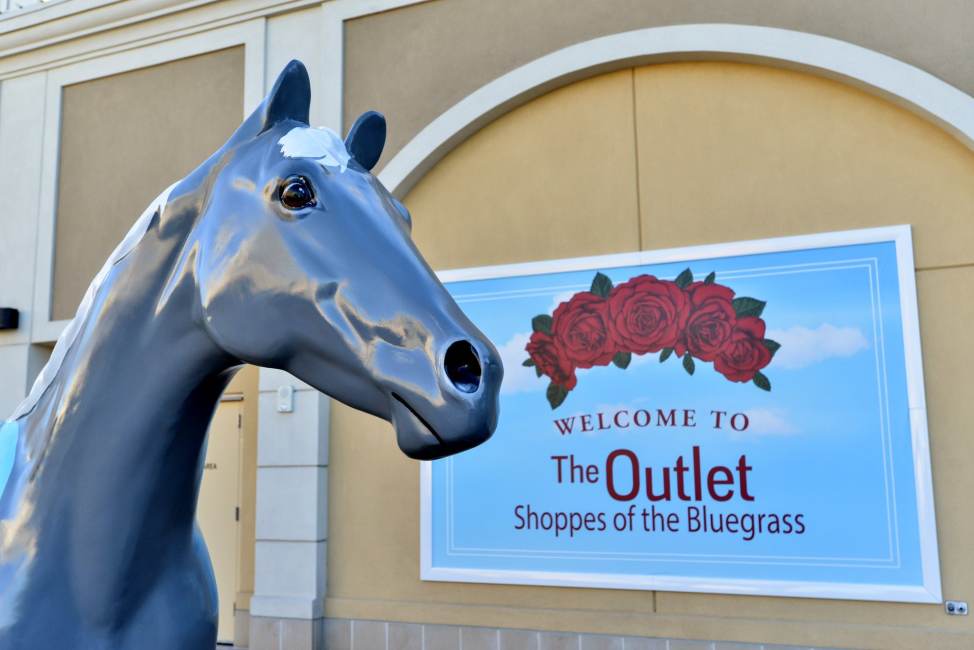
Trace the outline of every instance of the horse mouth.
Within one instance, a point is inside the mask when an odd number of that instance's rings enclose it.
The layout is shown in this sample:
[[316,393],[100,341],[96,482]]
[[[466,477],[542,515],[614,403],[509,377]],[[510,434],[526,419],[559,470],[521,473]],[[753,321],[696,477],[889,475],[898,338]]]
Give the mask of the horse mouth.
[[482,437],[460,436],[456,438],[445,438],[414,408],[401,396],[393,392],[391,420],[396,432],[398,446],[408,457],[418,460],[434,460],[458,453],[480,444]]
[[411,414],[426,430],[430,434],[441,444],[444,444],[443,439],[438,435],[433,427],[402,397],[394,391],[392,394],[393,398],[406,408]]

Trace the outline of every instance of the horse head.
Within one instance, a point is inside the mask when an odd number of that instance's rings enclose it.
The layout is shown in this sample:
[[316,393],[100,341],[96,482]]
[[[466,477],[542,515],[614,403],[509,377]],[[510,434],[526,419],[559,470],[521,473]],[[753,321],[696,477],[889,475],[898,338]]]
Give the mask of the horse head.
[[310,82],[303,64],[293,60],[282,72],[268,96],[214,157],[220,170],[211,176],[197,225],[196,280],[199,293],[199,319],[217,346],[239,361],[286,370],[314,388],[352,406],[392,422],[401,451],[415,459],[435,459],[476,446],[491,437],[498,418],[498,393],[503,373],[499,354],[489,340],[466,318],[413,244],[409,212],[370,172],[382,152],[386,130],[384,118],[374,111],[361,115],[343,142],[333,131],[309,127]]

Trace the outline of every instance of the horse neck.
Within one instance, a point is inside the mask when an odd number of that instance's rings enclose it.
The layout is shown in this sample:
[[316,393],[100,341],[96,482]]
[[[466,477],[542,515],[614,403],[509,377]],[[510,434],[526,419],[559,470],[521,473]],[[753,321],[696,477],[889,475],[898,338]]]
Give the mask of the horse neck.
[[32,475],[40,485],[44,475],[85,485],[91,499],[113,497],[112,491],[122,486],[145,499],[157,499],[158,482],[172,476],[174,506],[178,510],[192,509],[198,487],[199,463],[208,422],[236,364],[214,344],[199,321],[198,297],[193,272],[191,236],[196,215],[170,207],[153,218],[153,223],[136,247],[111,269],[96,294],[53,380],[32,411],[22,422]]
[[[156,216],[140,242],[111,268],[82,318],[54,377],[32,409],[21,420],[21,448],[15,468],[15,489],[7,489],[0,498],[0,571],[9,562],[24,576],[37,574],[39,582],[26,582],[17,589],[31,590],[35,599],[50,575],[67,588],[44,594],[69,622],[75,615],[101,628],[111,629],[141,607],[170,567],[183,567],[193,556],[195,506],[199,489],[207,425],[237,362],[214,345],[199,319],[199,299],[193,271],[192,223],[179,224],[179,214]],[[0,609],[17,599],[22,592],[0,587]]]

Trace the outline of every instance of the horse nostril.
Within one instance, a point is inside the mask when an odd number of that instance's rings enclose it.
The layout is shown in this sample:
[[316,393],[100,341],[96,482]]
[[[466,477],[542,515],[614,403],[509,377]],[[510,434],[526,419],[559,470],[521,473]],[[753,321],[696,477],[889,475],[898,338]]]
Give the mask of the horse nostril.
[[464,339],[451,344],[447,350],[444,361],[444,365],[447,376],[456,388],[462,392],[471,393],[475,392],[480,384],[482,372],[479,357],[474,347]]

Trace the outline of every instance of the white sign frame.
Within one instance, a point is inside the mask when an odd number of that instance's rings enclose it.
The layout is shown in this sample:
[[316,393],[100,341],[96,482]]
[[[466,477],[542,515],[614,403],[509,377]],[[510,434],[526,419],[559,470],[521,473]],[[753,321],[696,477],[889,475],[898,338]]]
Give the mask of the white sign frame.
[[942,602],[942,593],[925,398],[911,227],[907,225],[893,226],[669,249],[442,271],[437,274],[442,282],[451,282],[591,269],[601,269],[682,261],[691,262],[713,258],[861,244],[891,242],[895,244],[912,445],[923,584],[918,586],[797,581],[725,579],[715,578],[604,574],[538,571],[445,568],[432,566],[432,467],[430,462],[421,463],[420,482],[421,581],[431,581],[692,592],[797,597],[935,603]]

